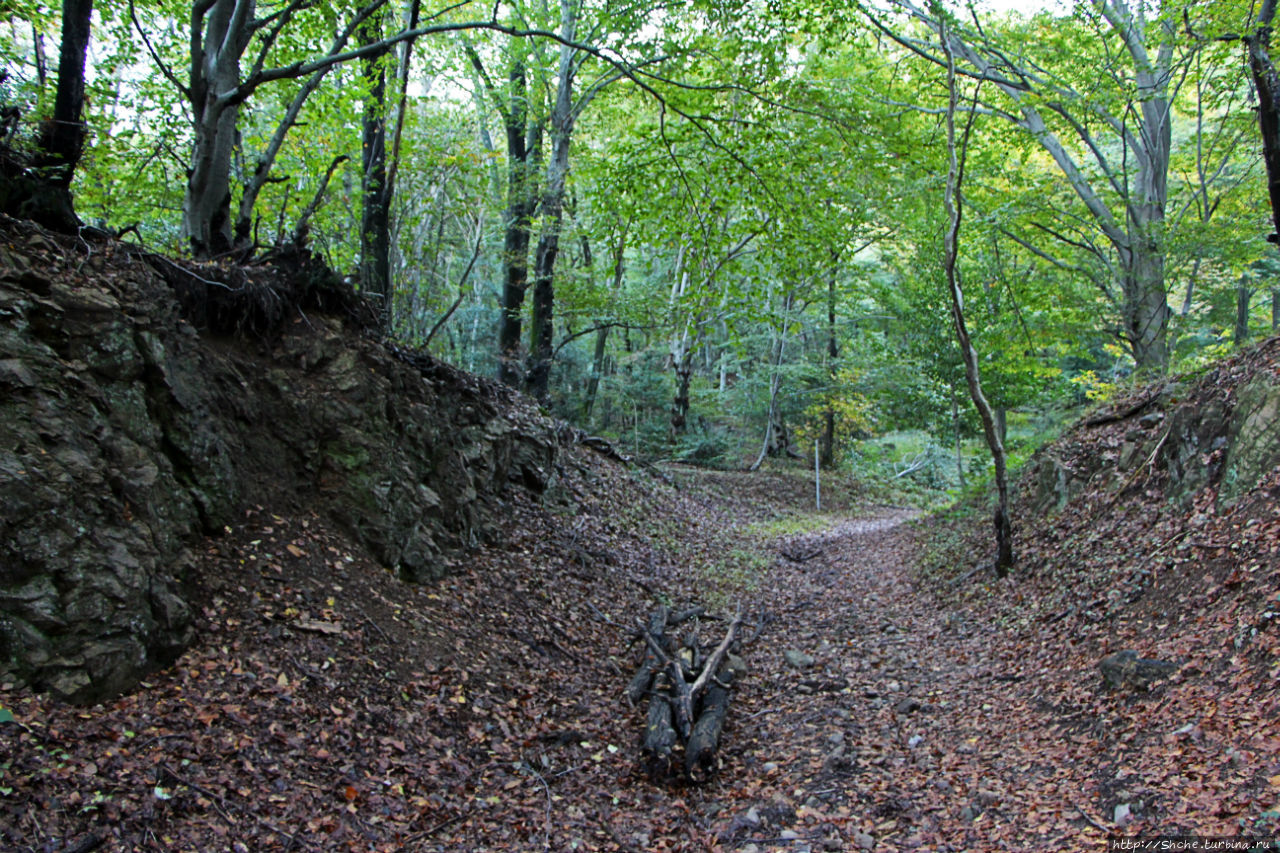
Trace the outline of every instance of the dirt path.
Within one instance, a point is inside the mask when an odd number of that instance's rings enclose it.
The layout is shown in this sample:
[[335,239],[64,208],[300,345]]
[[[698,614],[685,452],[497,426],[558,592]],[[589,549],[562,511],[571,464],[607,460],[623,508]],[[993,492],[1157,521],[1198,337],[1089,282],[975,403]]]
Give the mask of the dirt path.
[[[892,850],[1085,849],[1100,837],[1072,804],[1080,795],[1056,789],[1057,768],[1041,762],[1046,753],[1062,749],[1061,733],[1047,728],[1054,721],[1033,706],[1025,676],[1002,659],[999,632],[974,625],[939,607],[936,598],[916,581],[910,512],[884,511],[779,543],[781,551],[799,556],[822,551],[803,563],[781,560],[759,593],[778,616],[749,654],[754,674],[741,693],[722,795],[735,801],[737,810],[721,827],[719,838],[730,850]],[[1038,737],[1023,728],[1028,717],[1046,725]]]
[[[525,851],[995,851],[1099,849],[1121,804],[1152,826],[1221,832],[1270,807],[1271,778],[1280,787],[1274,687],[1261,702],[1223,685],[1256,676],[1249,668],[1225,669],[1137,699],[1103,692],[1095,669],[1101,622],[1090,645],[1063,631],[1066,620],[1025,618],[1019,596],[1046,596],[1031,578],[1012,579],[961,608],[944,604],[919,572],[919,532],[904,509],[860,510],[809,534],[779,538],[761,556],[758,524],[812,520],[777,508],[804,505],[782,480],[696,473],[710,488],[643,489],[631,470],[582,464],[583,478],[566,484],[583,496],[572,513],[512,505],[512,538],[464,555],[455,573],[434,586],[406,586],[319,519],[252,512],[226,536],[207,542],[197,574],[205,584],[200,642],[136,693],[84,710],[0,683],[0,704],[17,722],[0,724],[0,849],[160,850]],[[747,607],[749,633],[762,613],[769,618],[744,655],[750,670],[735,697],[723,735],[720,769],[704,785],[648,778],[640,746],[644,709],[629,707],[622,693],[636,662],[635,624],[659,594],[678,604],[707,595],[716,576],[733,580]],[[708,622],[703,639],[724,632],[723,622]]]

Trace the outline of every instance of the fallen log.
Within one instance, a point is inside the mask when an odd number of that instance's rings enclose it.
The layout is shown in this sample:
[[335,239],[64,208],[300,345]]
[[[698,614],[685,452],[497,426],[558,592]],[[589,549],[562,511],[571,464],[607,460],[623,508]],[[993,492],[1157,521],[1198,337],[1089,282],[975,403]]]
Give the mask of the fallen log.
[[702,706],[702,710],[687,740],[685,762],[686,771],[691,778],[704,777],[714,762],[720,737],[728,710],[731,691],[734,681],[738,676],[738,671],[730,664],[721,668],[711,686],[707,690]]
[[685,680],[681,662],[679,658],[672,660],[668,667],[667,674],[670,685],[670,703],[674,726],[681,739],[687,741],[690,736],[694,720],[693,699],[689,684]]
[[659,672],[655,678],[654,693],[649,703],[643,749],[650,761],[650,772],[655,778],[668,772],[670,768],[672,752],[678,741],[676,732],[672,724],[672,707],[663,694],[668,688],[666,672]]
[[651,615],[648,625],[644,630],[646,642],[645,656],[639,668],[632,678],[627,690],[628,701],[633,705],[639,702],[649,690],[655,674],[665,665],[665,659],[658,654],[665,632],[670,610],[664,605],[656,608]]

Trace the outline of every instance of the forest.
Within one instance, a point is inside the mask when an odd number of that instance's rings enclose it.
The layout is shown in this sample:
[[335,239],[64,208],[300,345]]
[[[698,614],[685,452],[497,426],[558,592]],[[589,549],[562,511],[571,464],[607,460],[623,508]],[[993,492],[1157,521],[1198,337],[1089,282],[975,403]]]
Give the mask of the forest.
[[516,0],[62,0],[0,3],[0,848],[28,851],[159,850],[552,851],[1067,850],[1235,838],[1272,849],[1280,821],[1280,81],[1270,51],[1277,0]]
[[[949,167],[948,104],[964,139],[955,271],[986,397],[1015,458],[1055,423],[1055,413],[1107,397],[1137,374],[1196,368],[1276,326],[1280,309],[1251,45],[1269,36],[1269,12],[1241,2],[1028,4],[1012,11],[934,4],[674,3],[320,4],[307,2],[85,3],[64,8],[14,3],[0,29],[8,168],[70,184],[75,209],[48,201],[46,217],[135,239],[150,250],[212,263],[242,263],[279,245],[305,244],[377,304],[383,335],[529,392],[555,415],[612,438],[634,455],[726,465],[818,446],[822,464],[896,476],[913,467],[943,488],[990,476],[949,306],[944,257]],[[31,205],[17,191],[6,198],[12,213]]]

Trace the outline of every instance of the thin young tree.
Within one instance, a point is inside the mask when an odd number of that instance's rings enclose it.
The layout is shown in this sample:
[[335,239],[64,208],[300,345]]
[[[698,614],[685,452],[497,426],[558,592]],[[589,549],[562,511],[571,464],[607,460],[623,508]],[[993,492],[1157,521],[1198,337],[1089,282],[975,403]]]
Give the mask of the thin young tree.
[[944,200],[947,223],[944,235],[944,270],[950,296],[951,310],[957,341],[962,353],[968,390],[982,421],[984,434],[993,459],[997,492],[997,506],[994,517],[996,552],[994,565],[997,576],[1004,577],[1014,564],[1006,453],[994,410],[983,392],[977,351],[969,334],[965,320],[962,284],[958,263],[960,252],[960,236],[964,210],[963,187],[965,158],[976,113],[970,109],[962,136],[957,140],[956,118],[960,97],[954,58],[947,30],[949,17],[935,0],[930,5],[940,24],[941,40],[946,59],[948,98],[945,117],[948,163]]

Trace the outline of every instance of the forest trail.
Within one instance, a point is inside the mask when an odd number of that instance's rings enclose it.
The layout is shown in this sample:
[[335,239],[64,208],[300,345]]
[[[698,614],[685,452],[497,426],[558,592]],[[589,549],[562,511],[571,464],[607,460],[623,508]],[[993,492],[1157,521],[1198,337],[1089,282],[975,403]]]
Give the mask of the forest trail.
[[[679,489],[581,451],[566,458],[563,488],[577,504],[510,502],[510,538],[471,551],[439,585],[406,585],[375,563],[323,518],[252,509],[222,537],[209,539],[199,560],[201,639],[174,665],[124,697],[85,709],[0,684],[0,703],[16,720],[0,726],[6,749],[0,788],[0,847],[17,850],[119,850],[176,849],[404,851],[961,851],[1098,849],[1128,819],[1221,832],[1267,807],[1275,693],[1228,689],[1257,675],[1240,667],[1140,696],[1115,695],[1102,688],[1095,647],[1062,629],[1078,617],[1026,619],[1037,579],[970,578],[964,588],[989,591],[967,601],[923,569],[927,529],[911,510],[859,506],[852,488],[822,517],[807,512],[804,480],[782,475],[674,471]],[[629,708],[623,692],[638,659],[635,626],[657,593],[674,604],[699,600],[722,618],[744,603],[747,675],[734,694],[714,774],[703,784],[650,776],[640,748],[644,707]],[[724,635],[724,621],[706,621],[699,629],[704,645]]]
[[1010,656],[998,628],[978,625],[945,606],[919,578],[912,512],[881,510],[780,542],[780,552],[803,556],[822,550],[801,564],[785,559],[770,572],[760,597],[776,605],[779,621],[748,653],[759,672],[743,689],[731,748],[742,768],[727,768],[723,778],[746,782],[732,791],[734,801],[770,803],[735,815],[720,831],[720,841],[738,850],[893,850],[1084,849],[1104,838],[1084,815],[1061,728],[1048,708],[1036,706],[1030,679],[1003,661]]

